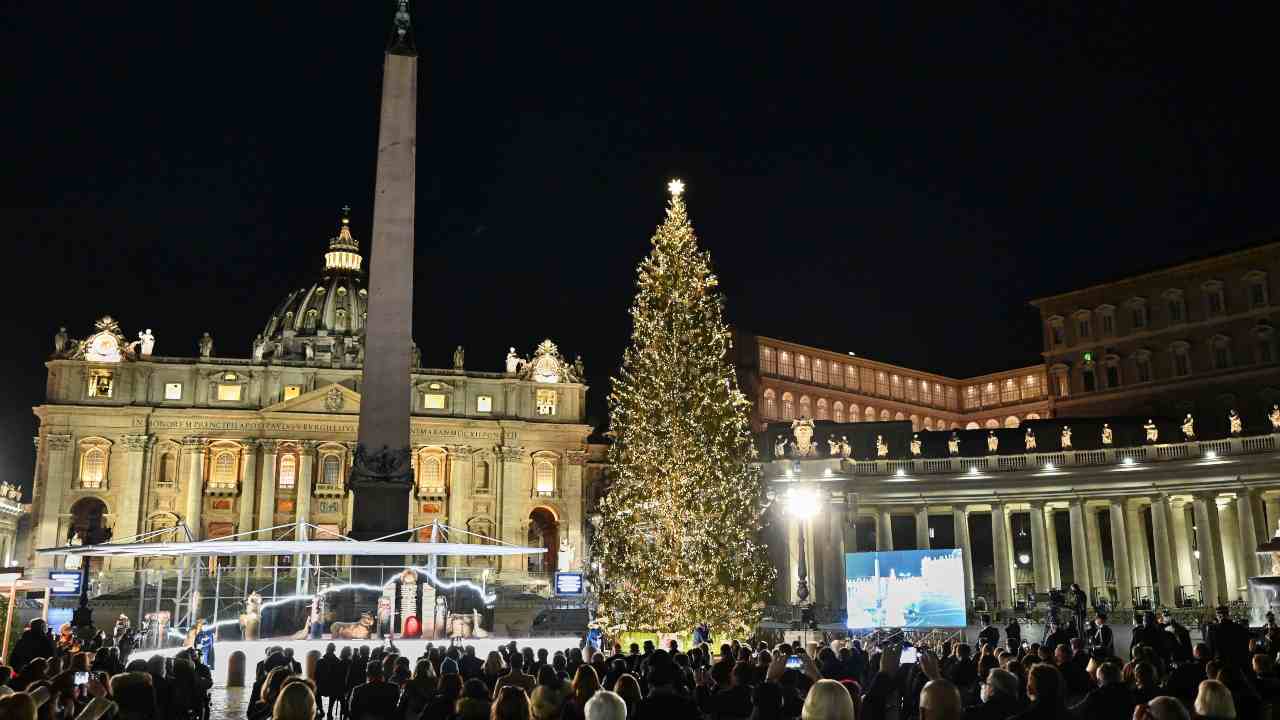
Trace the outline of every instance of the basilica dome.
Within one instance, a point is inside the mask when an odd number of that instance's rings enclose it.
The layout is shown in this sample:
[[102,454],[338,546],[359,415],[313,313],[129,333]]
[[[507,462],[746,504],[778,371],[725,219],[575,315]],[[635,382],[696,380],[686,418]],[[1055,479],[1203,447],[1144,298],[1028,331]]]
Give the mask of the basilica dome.
[[358,242],[351,235],[348,216],[345,207],[338,234],[329,240],[321,276],[312,285],[290,292],[274,310],[263,331],[254,341],[253,354],[255,360],[303,361],[324,366],[352,366],[360,364],[363,358],[363,338],[367,313],[367,291]]

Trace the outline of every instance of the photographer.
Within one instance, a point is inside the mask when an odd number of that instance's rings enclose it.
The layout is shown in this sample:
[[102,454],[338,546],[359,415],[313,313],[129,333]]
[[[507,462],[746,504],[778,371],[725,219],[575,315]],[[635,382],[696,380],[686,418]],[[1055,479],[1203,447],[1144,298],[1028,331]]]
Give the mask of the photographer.
[[1089,650],[1095,654],[1101,653],[1103,657],[1110,658],[1115,656],[1114,639],[1112,629],[1106,624],[1107,616],[1099,611],[1086,633],[1086,643]]

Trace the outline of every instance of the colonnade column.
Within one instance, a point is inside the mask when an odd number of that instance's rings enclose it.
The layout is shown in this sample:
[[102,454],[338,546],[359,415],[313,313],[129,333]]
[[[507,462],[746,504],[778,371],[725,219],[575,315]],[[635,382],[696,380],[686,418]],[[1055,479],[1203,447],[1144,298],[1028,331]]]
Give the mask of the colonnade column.
[[[261,479],[261,491],[259,496],[257,534],[258,539],[264,541],[274,539],[269,528],[273,527],[276,503],[276,475],[278,440],[258,440],[258,445],[263,455]],[[274,564],[274,558],[270,556],[258,556],[257,566],[264,568]]]
[[[256,494],[257,464],[257,457],[258,445],[253,441],[248,441],[242,446],[240,468],[240,485],[239,514],[237,532],[243,533],[254,529],[254,521],[255,509],[252,504]],[[236,568],[243,568],[250,564],[250,557],[245,555],[237,555],[236,560]],[[240,540],[252,540],[254,535],[241,535]]]
[[995,567],[995,575],[997,602],[999,608],[1006,608],[1011,607],[1011,570],[1008,560],[1008,540],[1006,526],[1006,509],[1003,503],[996,502],[991,505],[991,513],[993,548],[993,559]]
[[916,536],[916,549],[930,549],[929,524],[929,514],[927,506],[922,506],[917,509],[916,514],[915,528]]
[[1237,492],[1237,516],[1241,546],[1240,551],[1242,573],[1246,583],[1248,578],[1259,575],[1260,571],[1257,554],[1257,526],[1254,513],[1256,493],[1248,488],[1243,488]]
[[1235,504],[1232,500],[1225,498],[1218,498],[1215,537],[1220,538],[1222,558],[1222,563],[1225,573],[1226,582],[1220,586],[1224,603],[1237,598],[1237,590],[1248,583],[1242,577],[1239,542],[1240,536]]
[[1277,534],[1280,523],[1280,496],[1268,496],[1264,498],[1265,518],[1263,524],[1265,537],[1269,538]]
[[1188,520],[1183,499],[1171,497],[1169,501],[1170,528],[1173,538],[1173,558],[1177,571],[1176,584],[1183,587],[1196,585],[1198,572],[1196,560],[1193,551],[1193,522]]
[[1127,534],[1125,524],[1125,504],[1123,499],[1115,498],[1110,501],[1109,514],[1114,568],[1116,579],[1116,607],[1133,608],[1132,591],[1133,583],[1129,558]]
[[1145,522],[1140,509],[1130,504],[1126,510],[1126,526],[1130,550],[1131,571],[1134,576],[1134,585],[1149,588],[1153,585],[1150,567],[1151,560],[1145,528]]
[[1051,575],[1047,548],[1044,507],[1044,501],[1032,501],[1029,515],[1035,585],[1036,593],[1043,593],[1048,591],[1051,585]]
[[956,546],[962,550],[966,599],[966,604],[971,605],[974,592],[973,556],[968,523],[968,513],[966,508],[953,506],[952,514]]
[[1087,541],[1084,520],[1084,509],[1082,500],[1078,497],[1070,500],[1069,507],[1069,518],[1071,535],[1071,548],[1073,572],[1073,582],[1081,586],[1085,591],[1089,593],[1089,567]]
[[1170,528],[1168,496],[1162,493],[1151,498],[1153,533],[1155,544],[1155,579],[1158,590],[1158,603],[1174,607],[1176,601],[1174,577],[1176,572],[1170,541]]
[[1215,606],[1221,604],[1227,588],[1225,569],[1221,539],[1215,534],[1217,508],[1214,493],[1201,493],[1195,495],[1193,501],[1197,544],[1199,552],[1199,568],[1203,601],[1207,606]]
[[183,448],[187,453],[187,469],[186,508],[184,520],[195,540],[203,539],[204,533],[202,528],[203,490],[204,484],[203,479],[206,438],[189,437],[183,439]]
[[1056,526],[1056,520],[1055,509],[1046,505],[1044,512],[1047,558],[1049,574],[1049,586],[1056,588],[1062,586],[1061,573]]
[[828,505],[827,522],[828,543],[831,549],[825,574],[826,578],[825,586],[828,593],[828,605],[834,608],[843,607],[845,598],[844,587],[844,556],[845,552],[844,537],[845,516],[846,506],[838,504]]
[[876,539],[877,551],[889,551],[893,550],[892,528],[891,515],[888,510],[880,510],[877,514],[878,523],[877,528]]
[[858,552],[857,529],[859,507],[857,495],[852,493],[846,493],[846,514],[844,530],[844,544],[847,552]]
[[1089,554],[1090,588],[1085,588],[1091,597],[1095,594],[1093,588],[1105,588],[1105,564],[1097,513],[1096,508],[1091,509],[1087,504],[1082,504],[1085,523],[1086,541]]

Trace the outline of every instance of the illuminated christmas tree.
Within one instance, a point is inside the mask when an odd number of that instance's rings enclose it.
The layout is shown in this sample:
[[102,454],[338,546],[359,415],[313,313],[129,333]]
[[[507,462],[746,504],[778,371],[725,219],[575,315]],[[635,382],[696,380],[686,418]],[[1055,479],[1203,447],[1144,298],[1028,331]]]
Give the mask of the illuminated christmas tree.
[[677,179],[668,186],[671,196],[666,219],[653,236],[651,253],[639,264],[636,296],[631,310],[633,336],[609,395],[612,482],[602,502],[592,555],[604,574],[595,583],[606,622],[629,629],[684,633],[703,621],[719,632],[735,633],[749,630],[758,624],[775,575],[759,538],[762,492],[760,476],[750,465],[749,400],[740,392],[730,359],[731,333],[722,316],[723,304],[708,252],[699,249],[682,197],[683,185]]

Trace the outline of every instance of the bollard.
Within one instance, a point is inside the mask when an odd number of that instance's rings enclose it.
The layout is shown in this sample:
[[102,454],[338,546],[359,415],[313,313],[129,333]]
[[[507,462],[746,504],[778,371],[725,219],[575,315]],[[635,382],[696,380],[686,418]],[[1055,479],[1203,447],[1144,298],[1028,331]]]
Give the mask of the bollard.
[[311,650],[305,655],[304,672],[304,676],[314,682],[318,682],[316,675],[317,673],[318,660],[320,659],[321,655],[320,651],[316,650]]
[[226,687],[245,687],[245,676],[246,656],[244,652],[237,650],[230,654],[227,665],[227,674]]

